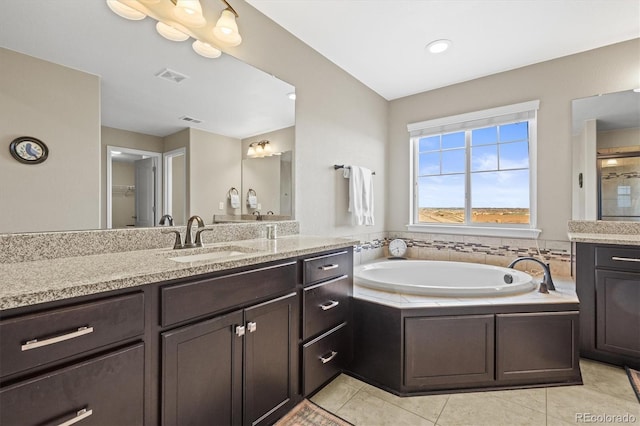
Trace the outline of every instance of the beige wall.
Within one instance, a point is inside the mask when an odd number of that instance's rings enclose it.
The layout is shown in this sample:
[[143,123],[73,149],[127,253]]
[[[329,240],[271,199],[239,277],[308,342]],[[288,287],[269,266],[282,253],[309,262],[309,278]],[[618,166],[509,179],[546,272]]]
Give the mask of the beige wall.
[[[200,215],[207,224],[212,223],[214,214],[234,214],[228,212],[227,193],[231,187],[240,188],[241,182],[241,169],[240,140],[235,138],[227,137],[195,129],[190,129],[189,157],[190,194],[188,203],[190,214]],[[224,203],[225,209],[221,211],[218,207],[220,202]]]
[[[241,202],[243,214],[253,214],[256,210],[264,214],[270,211],[277,215],[281,214],[280,209],[280,156],[270,156],[272,157],[254,158],[250,158],[242,160],[242,181]],[[258,207],[254,209],[249,207],[246,202],[248,189],[253,189],[256,193],[258,201]]]
[[640,151],[640,128],[632,128],[628,129],[622,129],[606,131],[601,131],[597,133],[597,149],[608,149],[620,147],[635,147]]
[[[388,102],[371,90],[250,6],[245,2],[236,2],[234,6],[241,17],[238,21],[244,42],[239,46],[228,50],[230,54],[291,84],[296,87],[295,163],[295,217],[300,221],[301,233],[329,235],[351,235],[384,231],[385,222],[385,193],[387,138]],[[375,170],[375,227],[351,226],[347,212],[348,202],[348,182],[332,167],[335,163],[361,165]]]
[[501,73],[392,101],[390,105],[389,123],[388,196],[386,203],[388,210],[387,230],[402,231],[409,220],[409,138],[406,126],[409,123],[537,99],[541,100],[538,113],[538,227],[542,229],[541,238],[552,240],[567,240],[567,221],[571,219],[572,171],[571,100],[601,93],[617,92],[639,86],[640,66],[640,38],[602,48]]
[[[4,49],[0,48],[0,146],[0,207],[0,232],[28,232],[54,230],[72,230],[98,228],[100,224],[100,135],[99,120],[100,108],[99,97],[100,83],[98,77]],[[20,164],[10,155],[8,147],[11,141],[19,136],[32,136],[44,142],[49,147],[49,157],[44,163],[33,165]]]

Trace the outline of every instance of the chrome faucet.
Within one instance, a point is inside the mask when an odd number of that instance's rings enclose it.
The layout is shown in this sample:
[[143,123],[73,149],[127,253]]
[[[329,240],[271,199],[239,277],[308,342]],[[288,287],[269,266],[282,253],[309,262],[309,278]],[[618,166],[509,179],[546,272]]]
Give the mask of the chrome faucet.
[[[214,229],[206,229],[203,219],[199,216],[195,215],[190,217],[187,223],[184,244],[181,241],[181,237],[180,232],[176,230],[171,230],[163,231],[161,232],[166,234],[170,233],[174,233],[176,236],[173,249],[181,249],[188,248],[203,247],[203,244],[201,234],[207,231],[211,231]],[[196,235],[195,242],[192,241],[192,233],[191,229],[194,221],[196,221],[198,225],[198,229]]]
[[544,293],[548,293],[548,290],[555,291],[556,289],[552,279],[551,272],[549,264],[532,257],[521,257],[516,259],[507,266],[508,268],[512,268],[518,263],[522,261],[532,261],[539,264],[543,268],[544,274],[543,280],[540,284],[539,292]]
[[165,225],[165,222],[168,221],[168,225],[170,226],[174,226],[174,220],[171,215],[167,214],[165,214],[160,218],[159,225]]

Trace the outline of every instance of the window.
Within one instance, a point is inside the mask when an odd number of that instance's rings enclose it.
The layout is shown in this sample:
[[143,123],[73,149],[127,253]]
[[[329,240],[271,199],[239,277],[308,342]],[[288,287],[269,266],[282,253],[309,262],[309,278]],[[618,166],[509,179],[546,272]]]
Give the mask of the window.
[[412,217],[409,229],[421,231],[521,237],[537,237],[540,231],[535,229],[535,171],[536,113],[538,101],[514,105],[408,125],[411,134],[413,177]]

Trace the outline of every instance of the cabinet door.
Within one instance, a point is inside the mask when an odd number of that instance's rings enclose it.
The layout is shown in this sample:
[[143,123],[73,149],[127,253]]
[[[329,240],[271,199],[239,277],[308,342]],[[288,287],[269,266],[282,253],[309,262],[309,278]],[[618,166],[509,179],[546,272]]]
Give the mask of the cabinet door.
[[473,384],[494,381],[494,315],[470,315],[464,316],[406,318],[405,323],[405,386],[412,387],[440,385]]
[[162,334],[162,424],[186,426],[191,425],[223,425],[241,424],[242,407],[242,338],[236,334],[235,327],[242,324],[242,312],[238,311],[231,314],[177,329]]
[[539,313],[496,314],[497,326],[497,380],[525,380],[529,382],[541,381],[562,380],[579,377],[578,352],[578,312],[545,312]]
[[245,340],[245,400],[244,425],[267,424],[272,422],[286,411],[288,403],[292,401],[297,392],[298,370],[298,300],[296,292],[286,296],[251,307],[245,310],[246,333]]
[[640,357],[640,274],[636,273],[616,272],[596,269],[596,345],[597,349],[627,356]]

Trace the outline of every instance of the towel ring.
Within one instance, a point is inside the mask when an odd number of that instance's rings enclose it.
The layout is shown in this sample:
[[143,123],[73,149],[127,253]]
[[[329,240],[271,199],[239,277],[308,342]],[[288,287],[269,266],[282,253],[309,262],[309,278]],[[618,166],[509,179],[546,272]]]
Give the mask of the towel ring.
[[257,194],[255,190],[251,189],[250,188],[247,192],[247,197],[251,195],[257,196]]
[[228,192],[228,199],[231,199],[231,196],[232,194],[239,195],[239,191],[234,187],[231,187],[229,191]]

